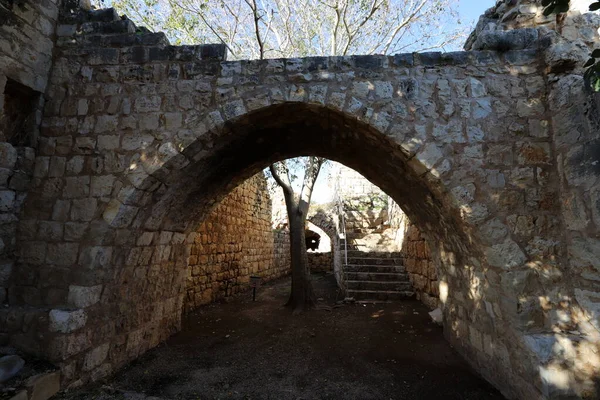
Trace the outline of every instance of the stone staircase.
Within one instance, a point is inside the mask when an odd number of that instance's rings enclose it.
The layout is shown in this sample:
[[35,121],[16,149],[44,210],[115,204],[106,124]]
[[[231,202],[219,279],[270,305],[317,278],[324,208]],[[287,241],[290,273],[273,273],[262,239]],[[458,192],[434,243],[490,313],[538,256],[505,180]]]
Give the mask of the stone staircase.
[[91,64],[121,65],[131,63],[140,63],[169,60],[180,61],[198,61],[207,59],[226,60],[226,46],[219,44],[209,44],[186,46],[172,46],[164,33],[160,32],[156,33],[150,31],[146,28],[137,26],[126,17],[120,17],[114,8],[87,11],[79,10],[70,14],[61,14],[57,31],[57,43],[64,53],[71,51],[83,56],[88,54],[95,57]]
[[[353,239],[352,234],[348,234],[348,256],[347,261],[344,265],[344,274],[346,290],[346,296],[360,302],[387,302],[412,298],[414,294],[408,275],[403,265],[401,256],[399,252],[371,251],[365,248],[358,239]],[[344,239],[340,239],[342,252],[345,246]]]
[[87,11],[81,10],[69,15],[61,15],[60,23],[57,29],[57,34],[59,38],[59,44],[63,46],[71,44],[99,47],[119,47],[139,45],[170,45],[164,33],[153,33],[143,27],[138,27],[129,19],[120,17],[114,8]]

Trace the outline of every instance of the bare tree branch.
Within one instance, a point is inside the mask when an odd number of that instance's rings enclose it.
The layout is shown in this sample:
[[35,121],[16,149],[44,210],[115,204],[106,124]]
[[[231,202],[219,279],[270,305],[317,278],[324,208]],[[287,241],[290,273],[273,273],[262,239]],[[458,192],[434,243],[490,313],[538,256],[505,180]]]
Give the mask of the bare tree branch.
[[256,39],[259,48],[260,60],[264,59],[264,43],[261,37],[260,31],[260,27],[259,25],[261,17],[255,0],[244,0],[250,8],[252,12],[254,23],[254,28]]
[[270,165],[269,169],[273,177],[279,186],[281,186],[284,192],[293,195],[293,189],[291,185],[291,181],[289,175],[289,170],[285,161],[281,161]]
[[177,42],[190,41],[196,43],[218,41],[225,44],[232,59],[317,56],[382,53],[387,54],[404,49],[408,51],[418,51],[425,48],[441,48],[449,44],[457,44],[464,35],[466,30],[456,26],[457,16],[454,6],[460,0],[225,0],[112,0],[119,8],[119,12],[129,12],[135,20],[147,23],[155,30],[166,29],[170,39],[175,35]]

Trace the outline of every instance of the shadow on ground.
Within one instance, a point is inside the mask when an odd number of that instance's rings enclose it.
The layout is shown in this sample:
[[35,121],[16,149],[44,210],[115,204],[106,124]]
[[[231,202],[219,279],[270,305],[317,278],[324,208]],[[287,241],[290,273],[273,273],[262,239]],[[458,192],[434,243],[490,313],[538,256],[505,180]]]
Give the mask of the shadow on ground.
[[[81,391],[63,394],[60,398],[72,400],[89,399],[103,400],[118,399],[150,400],[167,399],[357,399],[465,399],[503,399],[501,395],[472,371],[443,338],[442,328],[432,323],[424,306],[415,300],[379,305],[346,305],[330,310],[318,310],[295,316],[282,307],[289,292],[289,279],[284,279],[258,289],[257,301],[253,303],[249,293],[229,303],[206,306],[185,318],[184,330],[116,374],[110,381]],[[330,275],[316,275],[314,279],[317,293],[325,304],[334,304],[337,293],[334,278]]]

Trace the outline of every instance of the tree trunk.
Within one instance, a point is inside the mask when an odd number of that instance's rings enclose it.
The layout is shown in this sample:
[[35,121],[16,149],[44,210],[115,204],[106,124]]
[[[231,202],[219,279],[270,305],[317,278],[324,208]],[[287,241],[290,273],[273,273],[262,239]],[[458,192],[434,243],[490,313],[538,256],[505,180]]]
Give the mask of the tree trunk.
[[286,204],[288,211],[290,242],[290,253],[292,276],[292,284],[290,297],[286,305],[294,310],[294,312],[301,312],[315,307],[316,303],[315,295],[313,291],[309,268],[305,238],[305,232],[306,214],[293,199],[286,199]]

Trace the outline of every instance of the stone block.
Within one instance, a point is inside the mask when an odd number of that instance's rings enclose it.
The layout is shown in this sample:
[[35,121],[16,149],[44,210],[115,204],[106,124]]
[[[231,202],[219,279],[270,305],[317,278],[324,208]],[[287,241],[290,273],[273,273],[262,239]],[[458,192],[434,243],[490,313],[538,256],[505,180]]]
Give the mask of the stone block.
[[111,344],[107,343],[95,348],[86,354],[84,361],[83,368],[84,371],[89,371],[101,365],[107,357],[110,346]]
[[504,31],[484,31],[479,33],[472,47],[473,50],[497,50],[501,51],[514,50],[521,50],[533,47],[538,38],[538,31],[533,28],[526,28]]
[[442,57],[442,52],[423,52],[421,53],[414,53],[415,61],[416,65],[430,66],[435,66],[441,63]]
[[524,165],[537,164],[546,164],[550,163],[551,159],[550,151],[550,147],[549,143],[531,142],[523,142],[517,144],[518,158],[519,163]]
[[8,182],[10,177],[13,175],[13,170],[11,169],[4,168],[0,168],[0,188],[5,188],[9,186]]
[[542,100],[538,98],[533,98],[529,99],[521,99],[517,100],[517,114],[521,117],[527,117],[525,118],[534,117],[538,117],[542,116],[545,110],[544,104]]
[[29,400],[29,398],[28,394],[26,390],[22,390],[17,394],[10,398],[8,399],[11,400]]
[[118,117],[110,115],[105,115],[103,116],[99,116],[97,120],[94,128],[94,132],[97,133],[113,132],[117,129],[118,123]]
[[102,285],[98,285],[89,287],[73,285],[69,285],[68,302],[78,308],[85,308],[93,305],[99,302],[101,295],[103,287]]
[[84,236],[86,231],[90,224],[88,223],[67,222],[64,227],[64,240],[67,241],[72,242],[80,240]]
[[72,311],[55,309],[50,311],[49,316],[49,328],[51,332],[70,333],[84,327],[87,321],[87,316],[84,310],[80,309]]
[[0,212],[6,212],[4,213],[15,211],[14,209],[15,205],[16,195],[15,191],[9,190],[0,190]]
[[7,286],[13,270],[14,266],[14,261],[4,259],[6,260],[0,260],[0,286]]
[[16,149],[8,142],[0,142],[0,167],[10,169],[14,168],[17,161],[18,154]]
[[70,198],[87,197],[89,194],[90,176],[78,176],[76,177],[69,177],[65,178],[65,185],[63,189],[63,198]]
[[112,256],[112,247],[100,246],[94,246],[92,247],[87,247],[83,248],[79,257],[79,263],[87,268],[92,269],[102,267],[106,267],[110,265]]
[[115,176],[111,175],[105,175],[101,176],[91,176],[91,186],[90,195],[94,197],[102,197],[109,196],[114,188]]
[[60,241],[63,236],[63,227],[62,223],[58,222],[48,221],[40,221],[38,225],[38,239],[42,240],[53,241]]
[[507,269],[512,269],[510,268],[521,266],[527,259],[525,255],[518,245],[518,244],[510,239],[505,239],[505,241],[488,247],[485,252],[488,263],[492,266]]
[[34,377],[29,378],[26,384],[30,393],[29,400],[48,400],[60,390],[60,372],[53,372],[32,376]]
[[112,373],[112,365],[108,363],[105,363],[99,367],[94,370],[91,375],[91,380],[94,382],[105,378],[108,376]]
[[61,265],[67,266],[68,265],[73,265],[77,260],[78,251],[78,247],[79,247],[77,243],[49,243],[45,261],[50,264]]

